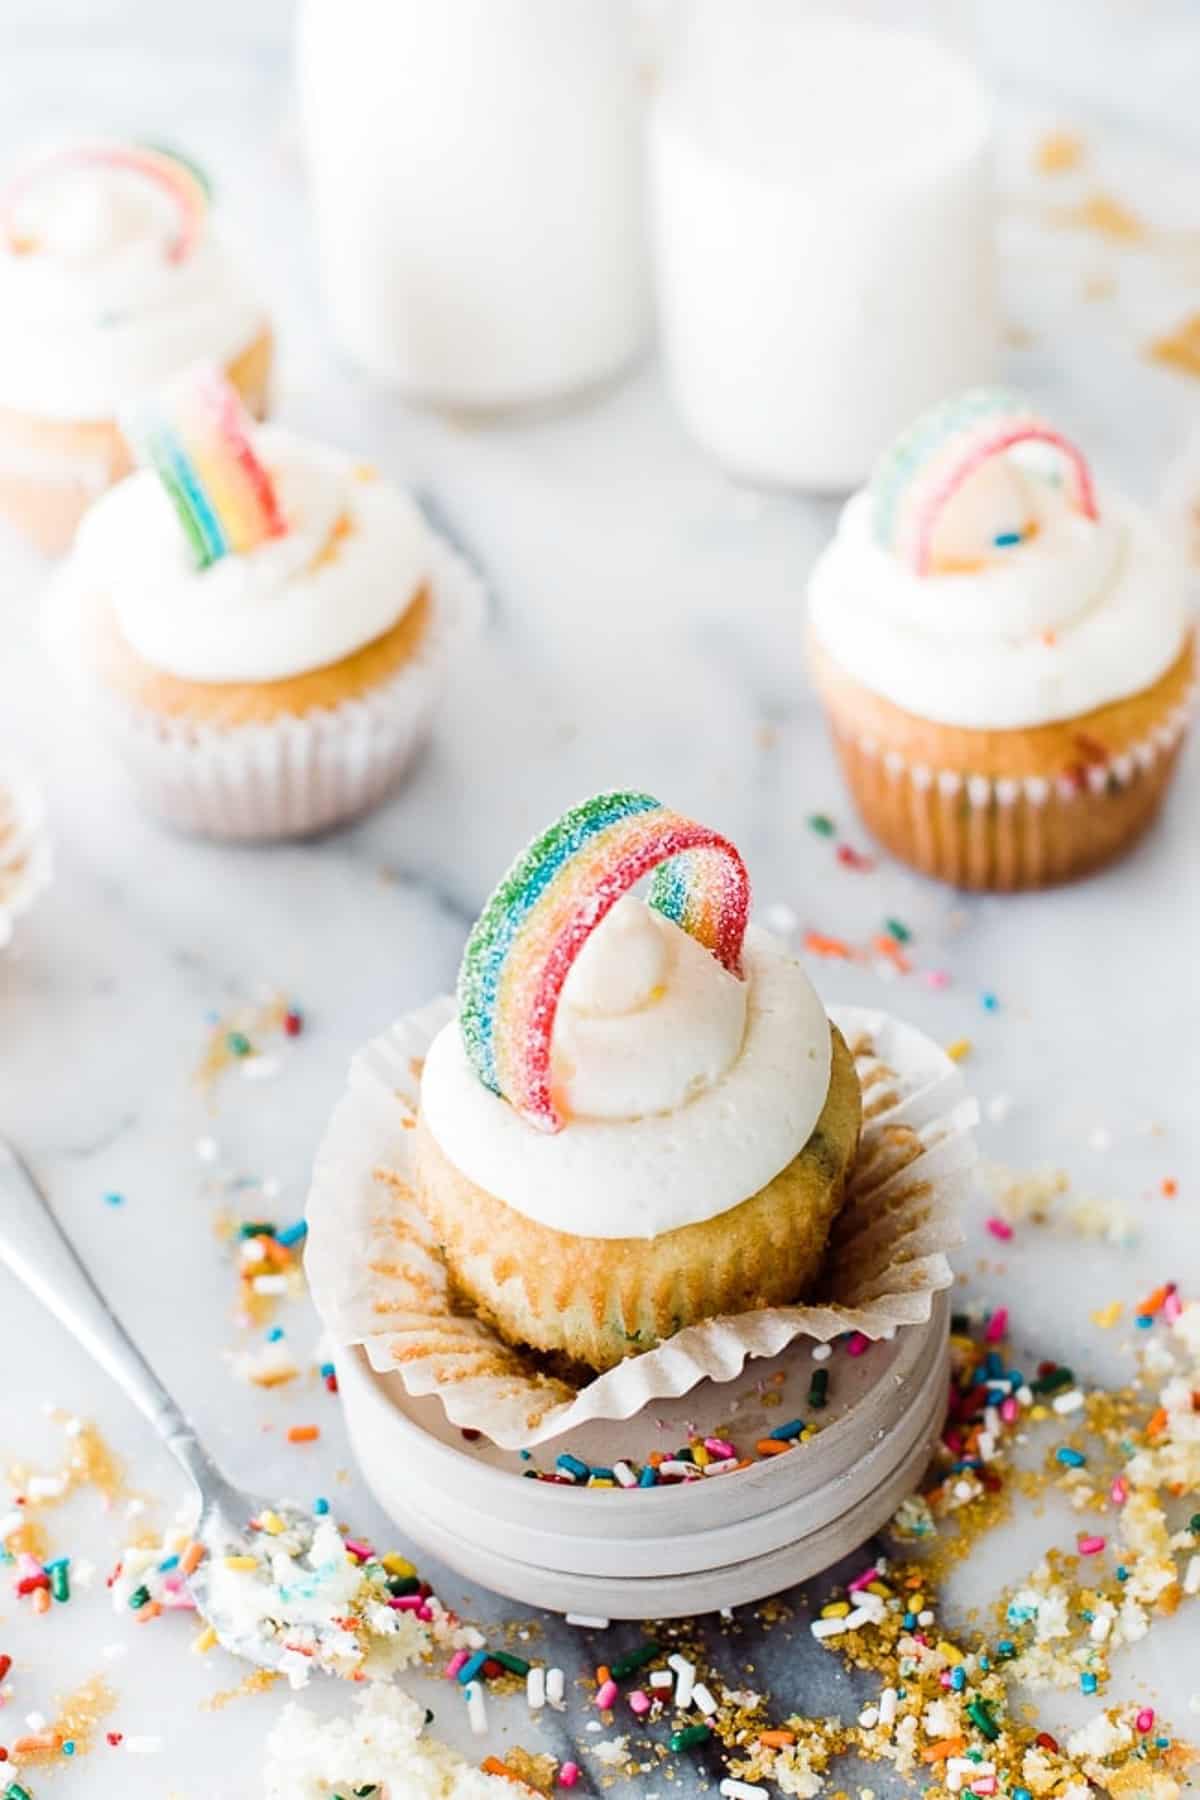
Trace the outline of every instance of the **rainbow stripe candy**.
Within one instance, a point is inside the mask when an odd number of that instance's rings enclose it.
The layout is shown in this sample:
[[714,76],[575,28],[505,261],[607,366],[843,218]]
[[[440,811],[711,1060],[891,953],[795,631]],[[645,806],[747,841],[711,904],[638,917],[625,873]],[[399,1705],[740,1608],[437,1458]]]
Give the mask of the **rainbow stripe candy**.
[[938,518],[969,476],[990,459],[1021,443],[1040,442],[1057,448],[1065,457],[1071,501],[1082,514],[1093,519],[1098,515],[1090,471],[1079,450],[1040,418],[1022,397],[997,389],[975,389],[924,414],[884,455],[869,485],[875,539],[923,576],[934,572],[932,549]]
[[490,897],[467,942],[458,983],[460,1026],[468,1057],[481,1083],[510,1102],[533,1126],[552,1133],[563,1125],[549,1088],[551,1041],[559,998],[568,973],[584,942],[620,897],[655,870],[649,903],[698,940],[731,972],[738,975],[749,906],[749,880],[739,852],[722,836],[668,809],[649,795],[633,792],[603,793],[568,811],[521,854]]
[[77,167],[105,167],[136,174],[163,191],[173,203],[177,219],[177,231],[167,251],[168,261],[182,263],[196,246],[208,212],[209,192],[208,182],[197,167],[179,155],[156,145],[107,142],[93,142],[67,146],[36,159],[15,177],[0,198],[0,226],[11,250],[20,254],[37,248],[22,238],[15,228],[13,216],[22,199],[35,187]]
[[125,425],[140,462],[154,469],[174,505],[190,541],[198,567],[205,568],[229,553],[244,553],[267,539],[284,535],[287,528],[271,478],[253,450],[250,437],[251,423],[234,386],[217,369],[204,366],[183,372]]

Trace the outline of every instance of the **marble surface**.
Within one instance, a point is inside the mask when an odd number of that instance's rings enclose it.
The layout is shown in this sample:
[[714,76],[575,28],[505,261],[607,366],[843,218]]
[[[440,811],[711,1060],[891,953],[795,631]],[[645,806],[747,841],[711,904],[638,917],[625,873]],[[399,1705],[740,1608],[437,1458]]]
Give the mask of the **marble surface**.
[[[0,61],[2,137],[86,121],[172,134],[210,163],[281,326],[281,416],[365,452],[420,486],[479,559],[494,594],[490,637],[458,677],[430,753],[406,792],[364,824],[309,845],[236,850],[169,838],[140,816],[46,671],[32,626],[42,572],[9,547],[0,566],[0,730],[45,782],[57,841],[57,878],[0,964],[0,1124],[35,1166],[99,1280],[233,1475],[261,1489],[330,1494],[369,1533],[384,1529],[351,1470],[335,1403],[313,1378],[266,1395],[236,1384],[225,1353],[252,1341],[232,1319],[233,1272],[212,1231],[218,1201],[195,1142],[215,1136],[222,1169],[250,1180],[245,1208],[285,1219],[301,1212],[311,1156],[353,1049],[395,1014],[450,982],[467,924],[497,870],[535,825],[598,785],[638,784],[731,833],[747,854],[761,908],[785,907],[805,925],[863,943],[889,914],[910,925],[917,964],[952,972],[944,991],[914,976],[888,986],[870,963],[813,967],[828,998],[892,1006],[943,1041],[970,1038],[969,1079],[1003,1121],[983,1125],[984,1153],[1019,1167],[1063,1166],[1079,1195],[1121,1202],[1129,1223],[1121,1244],[1028,1230],[1004,1248],[983,1234],[984,1201],[973,1207],[960,1269],[968,1296],[1012,1304],[1021,1354],[1068,1356],[1088,1379],[1113,1380],[1131,1367],[1126,1332],[1097,1333],[1089,1310],[1200,1266],[1194,916],[1200,864],[1198,756],[1189,754],[1160,828],[1120,870],[1063,893],[961,902],[884,862],[868,874],[844,868],[804,820],[824,811],[862,848],[799,665],[799,606],[806,567],[831,527],[831,505],[737,491],[681,436],[652,357],[585,411],[484,427],[411,412],[342,368],[322,333],[282,56],[264,45],[228,61],[199,47],[77,57],[17,44]],[[1195,193],[1185,152],[1110,119],[1083,117],[1097,157],[1081,188],[1059,191],[1027,175],[1029,134],[1061,113],[1015,102],[1008,106],[1004,240],[1010,371],[1138,493],[1153,496],[1196,410],[1196,387],[1144,361],[1139,345],[1196,305]],[[163,1756],[120,1759],[105,1746],[58,1781],[63,1794],[245,1799],[256,1793],[262,1741],[283,1701],[277,1692],[204,1710],[242,1672],[224,1657],[192,1657],[187,1622],[169,1619],[142,1631],[110,1615],[102,1583],[44,1621],[0,1596],[0,1648],[16,1658],[0,1742],[25,1715],[103,1665],[120,1695],[114,1727],[164,1737]],[[48,1406],[94,1418],[124,1458],[152,1518],[167,1518],[183,1490],[133,1412],[50,1320],[3,1278],[0,1452],[57,1464],[61,1440]],[[765,1633],[748,1613],[715,1654],[728,1675],[770,1685],[777,1710],[846,1707],[855,1689],[802,1626],[808,1599],[795,1595],[801,1628]],[[225,1081],[210,1108],[193,1082],[209,1016],[270,989],[302,1006],[308,1025],[265,1082]],[[992,1535],[955,1580],[958,1617],[1074,1532],[1051,1506]],[[1190,1686],[1182,1614],[1119,1663],[1114,1688],[1183,1719]],[[1115,189],[1163,227],[1149,245],[1122,247],[1089,233],[1047,228],[1045,212],[1097,184]],[[106,1567],[133,1525],[83,1494],[52,1524],[57,1540]],[[545,1641],[573,1673],[596,1660],[596,1643],[546,1618]],[[493,1746],[541,1743],[519,1700],[493,1709]],[[442,1595],[479,1619],[512,1615],[509,1606],[432,1570]],[[307,1365],[318,1335],[306,1304],[292,1303],[282,1319]],[[458,1697],[421,1682],[446,1735],[464,1739]],[[286,1445],[285,1427],[314,1419],[323,1432],[312,1449]],[[1078,1695],[1048,1700],[1048,1723],[1079,1717]],[[327,1713],[346,1699],[326,1685],[310,1701]]]

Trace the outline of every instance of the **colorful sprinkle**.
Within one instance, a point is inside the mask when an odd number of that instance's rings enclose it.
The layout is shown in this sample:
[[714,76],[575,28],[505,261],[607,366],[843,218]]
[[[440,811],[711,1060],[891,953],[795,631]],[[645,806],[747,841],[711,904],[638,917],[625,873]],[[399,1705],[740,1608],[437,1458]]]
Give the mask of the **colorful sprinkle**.
[[175,231],[167,250],[167,260],[178,265],[191,254],[201,234],[208,209],[209,194],[207,181],[192,163],[159,147],[133,143],[91,142],[61,148],[31,162],[13,181],[0,199],[0,226],[12,250],[19,254],[37,250],[37,245],[20,235],[14,219],[20,204],[31,191],[79,168],[104,167],[133,174],[167,195],[175,211]]

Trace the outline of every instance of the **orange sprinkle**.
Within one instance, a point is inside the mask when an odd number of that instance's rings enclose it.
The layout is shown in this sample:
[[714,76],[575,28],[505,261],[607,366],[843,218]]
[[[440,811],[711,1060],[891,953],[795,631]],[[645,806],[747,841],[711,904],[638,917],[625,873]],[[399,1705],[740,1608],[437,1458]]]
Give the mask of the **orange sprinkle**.
[[601,1664],[597,1666],[595,1673],[596,1682],[598,1686],[603,1686],[611,1677],[611,1671],[608,1665]]
[[182,1554],[180,1562],[180,1573],[185,1577],[194,1572],[203,1559],[205,1552],[204,1546],[198,1541],[192,1541]]
[[782,1729],[763,1731],[759,1736],[758,1743],[762,1746],[768,1748],[782,1748],[794,1745],[797,1741],[795,1733]]
[[1148,1421],[1145,1430],[1145,1436],[1152,1437],[1159,1435],[1166,1429],[1168,1422],[1168,1415],[1164,1407],[1159,1407]]
[[843,940],[810,930],[805,932],[804,949],[809,953],[824,957],[852,960],[854,954],[851,946]]
[[1153,1292],[1137,1309],[1140,1316],[1152,1316],[1160,1310],[1171,1291],[1170,1284],[1164,1284],[1157,1288]]
[[38,1588],[32,1592],[32,1606],[35,1614],[44,1614],[49,1612],[51,1604],[51,1594],[47,1588]]
[[786,1441],[770,1438],[766,1438],[758,1441],[755,1447],[757,1452],[761,1456],[775,1456],[786,1452],[791,1448],[791,1444]]
[[897,940],[887,934],[879,934],[873,938],[873,946],[878,953],[891,961],[900,972],[907,973],[912,967],[910,959],[906,956]]
[[481,1771],[493,1776],[502,1777],[528,1791],[528,1784],[501,1760],[493,1755],[489,1755],[480,1765]]
[[1162,1180],[1161,1185],[1161,1190],[1164,1196],[1169,1197],[1174,1197],[1178,1192],[1178,1183],[1176,1179],[1168,1177]]
[[15,1739],[11,1745],[12,1752],[20,1756],[32,1755],[47,1751],[57,1751],[61,1746],[63,1740],[59,1732],[47,1731],[28,1735]]
[[667,1458],[666,1453],[658,1450],[650,1451],[648,1460],[651,1466],[655,1468],[659,1467]]
[[163,1609],[159,1601],[149,1600],[134,1615],[135,1622],[141,1625],[160,1616]]
[[318,1440],[320,1433],[320,1428],[316,1425],[300,1425],[289,1427],[287,1434],[287,1442],[294,1444],[308,1443]]
[[965,1739],[961,1736],[954,1736],[936,1742],[923,1748],[921,1752],[922,1761],[929,1763],[937,1762],[962,1753],[965,1748]]

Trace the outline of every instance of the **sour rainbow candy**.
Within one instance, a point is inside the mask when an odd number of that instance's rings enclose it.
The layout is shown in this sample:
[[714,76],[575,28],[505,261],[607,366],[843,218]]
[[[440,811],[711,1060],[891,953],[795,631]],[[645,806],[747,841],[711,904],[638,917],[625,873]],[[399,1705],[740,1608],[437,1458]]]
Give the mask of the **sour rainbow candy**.
[[75,168],[102,167],[133,173],[156,187],[170,199],[176,215],[176,230],[166,254],[174,264],[186,260],[201,234],[208,207],[208,187],[198,170],[186,160],[157,146],[99,142],[67,146],[37,159],[16,176],[0,198],[0,225],[11,249],[19,253],[37,247],[22,240],[14,225],[14,214],[22,199],[35,187]]
[[1079,512],[1094,520],[1097,507],[1089,468],[1078,449],[1040,418],[1020,396],[994,389],[975,389],[924,414],[885,454],[870,483],[873,529],[876,540],[923,576],[933,572],[932,543],[940,516],[966,480],[987,461],[1022,443],[1040,442],[1063,453],[1070,497]]
[[234,386],[216,369],[205,367],[186,371],[152,399],[126,426],[140,462],[155,470],[178,513],[201,569],[227,554],[246,552],[265,540],[283,535],[287,528],[271,478],[254,452],[250,439],[251,424]]
[[739,852],[726,839],[668,809],[649,795],[633,792],[603,793],[568,811],[521,854],[489,899],[468,940],[459,977],[460,1026],[469,1059],[480,1080],[540,1129],[556,1132],[562,1125],[550,1091],[550,1052],[555,1015],[564,980],[585,941],[619,898],[648,873],[655,872],[649,903],[703,944],[732,974],[739,975],[749,903],[749,880]]

